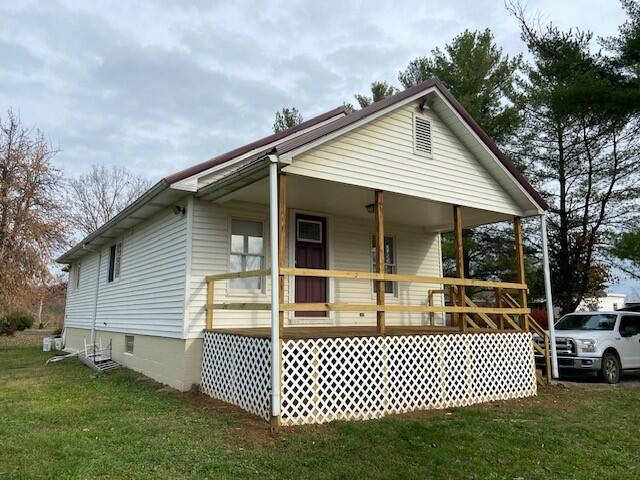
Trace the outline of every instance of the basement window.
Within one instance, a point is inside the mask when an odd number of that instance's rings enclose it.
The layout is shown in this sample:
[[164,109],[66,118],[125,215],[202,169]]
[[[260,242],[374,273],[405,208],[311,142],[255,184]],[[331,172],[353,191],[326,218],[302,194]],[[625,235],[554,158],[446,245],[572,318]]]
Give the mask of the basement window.
[[414,113],[413,120],[413,132],[414,152],[416,155],[427,156],[432,156],[432,145],[431,122],[426,116],[420,114]]
[[134,353],[134,336],[132,335],[125,335],[125,353],[132,354]]

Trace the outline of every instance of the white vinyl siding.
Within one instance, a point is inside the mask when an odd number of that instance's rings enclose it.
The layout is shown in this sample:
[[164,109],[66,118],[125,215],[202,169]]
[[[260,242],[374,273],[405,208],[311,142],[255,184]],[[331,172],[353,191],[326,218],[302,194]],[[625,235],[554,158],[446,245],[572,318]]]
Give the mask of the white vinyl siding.
[[79,284],[76,288],[76,282],[78,278],[78,262],[74,263],[71,268],[69,282],[72,288],[68,288],[65,310],[65,326],[83,328],[91,328],[93,316],[94,298],[98,261],[98,257],[97,253],[89,253],[82,258],[80,270],[81,279]]
[[[419,227],[388,223],[385,227],[385,234],[394,238],[396,251],[396,271],[400,274],[440,276],[440,265],[439,234],[425,232]],[[373,223],[365,220],[345,217],[335,217],[334,226],[335,249],[334,254],[334,268],[339,270],[360,271],[371,271],[371,239],[374,233]],[[334,279],[335,302],[340,303],[368,304],[375,303],[375,295],[370,281],[365,280]],[[442,285],[432,285],[397,282],[397,295],[388,292],[385,296],[385,304],[417,305],[426,305],[428,289],[440,289]],[[335,318],[339,323],[350,325],[375,325],[376,312],[364,312],[364,317],[358,312],[342,312]],[[386,313],[387,324],[419,325],[428,322],[428,314]]]
[[[269,265],[268,250],[269,235],[268,228],[268,206],[231,201],[223,206],[200,200],[194,200],[194,205],[192,238],[191,267],[189,316],[190,320],[187,330],[189,338],[200,335],[205,325],[206,275],[230,272],[230,236],[232,219],[238,219],[262,222],[265,248],[264,265]],[[214,302],[269,302],[270,280],[266,278],[264,289],[251,291],[230,289],[230,281],[215,282]],[[260,326],[269,324],[270,313],[266,311],[214,311],[214,326],[224,327],[235,326]]]
[[[232,201],[223,206],[196,200],[194,206],[190,301],[190,322],[187,328],[189,338],[200,334],[205,325],[206,275],[228,272],[229,232],[231,218],[249,218],[266,221],[268,217],[268,206]],[[373,223],[366,220],[334,215],[329,221],[330,228],[328,232],[329,258],[333,258],[333,269],[367,272],[371,270],[371,239],[374,232]],[[396,271],[400,273],[439,276],[441,271],[439,236],[433,233],[425,233],[422,228],[403,225],[390,224],[385,226],[388,234],[394,238],[396,251]],[[375,299],[370,280],[355,280],[335,279],[333,285],[334,302],[373,304]],[[266,326],[270,325],[270,313],[266,311],[214,311],[213,326],[224,328]],[[215,302],[253,302],[268,303],[270,299],[270,283],[267,277],[265,291],[257,293],[233,292],[226,281],[216,282],[214,297]],[[439,289],[439,285],[410,284],[399,282],[397,286],[397,296],[386,294],[386,302],[390,304],[426,304],[428,288]],[[337,313],[328,322],[339,325],[375,325],[375,312],[365,312],[361,317],[359,312],[347,313]],[[389,322],[420,325],[428,322],[428,316],[421,314],[400,314],[388,313]],[[289,296],[289,282],[285,282],[285,301],[293,301]],[[265,247],[269,241],[269,232],[265,230]],[[297,230],[289,228],[289,235],[294,236]],[[269,266],[269,258],[265,257],[265,265]],[[294,320],[297,325],[304,321]]]
[[513,215],[522,214],[522,210],[513,199],[483,165],[440,119],[433,111],[425,114],[430,121],[432,156],[417,155],[414,151],[414,116],[418,102],[400,108],[295,157],[292,165],[286,167],[285,172],[377,189],[448,203],[484,209]]
[[[169,208],[130,230],[124,236],[120,266],[120,279],[116,282],[108,282],[109,259],[112,243],[102,246],[102,255],[96,324],[100,330],[181,338],[183,334],[186,264],[186,221],[184,215],[176,215]],[[81,288],[76,292],[69,291],[64,325],[91,328],[96,285],[97,253],[92,253],[82,258]]]

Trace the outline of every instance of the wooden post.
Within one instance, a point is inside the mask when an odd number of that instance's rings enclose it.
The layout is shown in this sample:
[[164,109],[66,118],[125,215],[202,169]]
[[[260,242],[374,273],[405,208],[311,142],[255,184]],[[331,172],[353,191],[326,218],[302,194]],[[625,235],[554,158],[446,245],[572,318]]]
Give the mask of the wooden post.
[[[462,221],[461,206],[455,204],[453,208],[454,222],[454,238],[455,254],[456,272],[458,277],[462,279],[465,278],[464,263],[463,240],[463,234]],[[463,307],[466,306],[466,294],[464,285],[458,285],[459,299],[459,305]],[[460,313],[458,316],[460,330],[464,332],[466,331],[466,314]]]
[[[502,289],[500,288],[495,288],[494,293],[495,291],[495,302],[496,308],[502,308]],[[497,314],[498,325],[500,330],[504,330],[504,316],[501,314]]]
[[[215,282],[212,280],[207,280],[207,305],[212,305],[214,300],[214,288]],[[206,313],[206,329],[208,330],[212,329],[213,319],[213,308],[207,308]]]
[[[522,223],[521,217],[516,216],[514,220],[515,247],[516,259],[517,279],[518,283],[525,283],[525,270],[523,246]],[[519,290],[519,299],[520,307],[527,308],[527,293],[525,289]],[[529,331],[528,315],[523,313],[521,317],[523,321],[521,325],[524,331]]]
[[[378,190],[375,193],[375,215],[376,237],[376,273],[384,273],[384,261],[385,257],[384,246],[384,226],[383,203],[383,192]],[[382,306],[385,304],[385,281],[376,281],[376,295],[377,305]],[[377,329],[379,335],[385,335],[385,311],[377,311]]]
[[[280,269],[287,267],[286,253],[287,235],[287,217],[286,194],[286,174],[281,172],[278,177],[278,216],[279,228],[278,230],[279,264]],[[281,303],[286,303],[284,299],[285,293],[285,276],[280,273],[279,276],[279,298]],[[279,321],[281,332],[284,328],[284,312],[281,308],[279,314]]]

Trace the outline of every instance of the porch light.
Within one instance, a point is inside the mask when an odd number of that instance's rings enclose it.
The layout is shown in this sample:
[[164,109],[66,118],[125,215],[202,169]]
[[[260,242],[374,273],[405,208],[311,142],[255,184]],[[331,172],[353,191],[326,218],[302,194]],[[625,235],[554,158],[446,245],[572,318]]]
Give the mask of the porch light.
[[375,204],[373,203],[369,204],[368,203],[365,207],[367,212],[371,214],[374,213],[375,209]]
[[425,112],[430,110],[429,100],[425,97],[421,102],[419,105],[418,110],[421,113],[425,113]]

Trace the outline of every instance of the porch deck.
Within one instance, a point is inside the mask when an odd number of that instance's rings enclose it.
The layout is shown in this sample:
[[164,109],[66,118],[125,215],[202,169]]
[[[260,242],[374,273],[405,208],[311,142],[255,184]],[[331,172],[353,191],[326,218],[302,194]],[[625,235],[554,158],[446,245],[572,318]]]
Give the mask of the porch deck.
[[[288,340],[328,338],[371,337],[380,336],[376,325],[369,326],[322,326],[286,327],[280,331],[280,337],[284,340]],[[386,325],[385,336],[392,336],[427,335],[449,333],[460,333],[459,327],[455,326],[400,326]],[[259,338],[270,338],[271,334],[271,327],[258,327],[254,328],[235,328],[231,329],[215,328],[207,331]],[[478,331],[490,331],[486,329],[478,329]],[[495,333],[496,330],[489,330]]]

